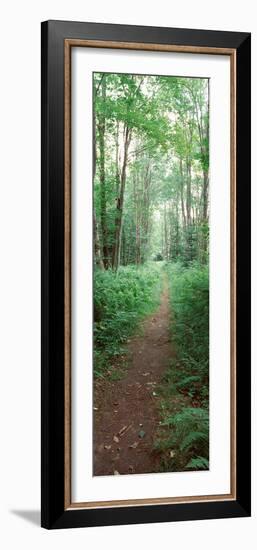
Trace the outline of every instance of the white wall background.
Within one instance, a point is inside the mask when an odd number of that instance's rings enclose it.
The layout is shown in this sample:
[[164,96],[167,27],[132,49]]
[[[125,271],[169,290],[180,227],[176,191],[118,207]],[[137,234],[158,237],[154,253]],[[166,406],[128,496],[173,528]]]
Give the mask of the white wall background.
[[[1,9],[1,35],[0,133],[1,137],[0,250],[1,265],[0,274],[0,350],[1,356],[0,413],[0,545],[5,549],[25,546],[29,550],[60,547],[64,550],[73,547],[77,549],[83,548],[106,549],[118,547],[128,549],[146,547],[150,550],[162,546],[166,548],[209,550],[228,544],[234,550],[255,548],[257,531],[256,504],[257,497],[256,472],[253,472],[253,517],[244,519],[200,521],[196,522],[96,528],[48,532],[39,528],[40,484],[40,21],[48,19],[56,19],[228,30],[253,32],[253,152],[257,146],[256,123],[256,39],[257,25],[254,0],[244,0],[243,5],[232,0],[209,2],[202,0],[186,0],[182,2],[166,0],[151,3],[147,0],[131,0],[127,3],[116,0],[95,0],[91,3],[80,0],[66,0],[22,1],[4,2]],[[256,307],[257,257],[256,253],[257,219],[256,215],[257,199],[256,186],[253,185],[253,270],[253,303]],[[253,317],[253,396],[257,389],[256,360],[256,336],[257,323],[256,308]],[[256,434],[253,429],[253,464],[256,465]],[[256,152],[253,156],[253,183],[256,178]],[[257,409],[255,400],[253,408],[253,423],[255,427]]]

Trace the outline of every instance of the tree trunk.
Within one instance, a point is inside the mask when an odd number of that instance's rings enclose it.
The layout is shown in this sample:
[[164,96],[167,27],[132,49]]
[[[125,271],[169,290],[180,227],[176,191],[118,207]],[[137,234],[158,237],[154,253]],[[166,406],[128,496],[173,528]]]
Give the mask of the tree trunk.
[[186,193],[186,208],[187,226],[190,227],[191,225],[191,162],[188,158],[187,161],[186,165],[187,169],[187,175],[186,182],[187,180]]
[[104,266],[103,261],[101,255],[101,250],[99,237],[98,230],[97,221],[95,212],[95,208],[93,211],[93,229],[94,249],[94,261],[95,265],[101,269],[104,269]]
[[124,152],[123,162],[120,181],[120,190],[119,195],[117,198],[116,212],[115,227],[115,233],[114,246],[112,260],[112,266],[115,271],[119,268],[120,262],[121,235],[122,233],[122,224],[124,197],[125,188],[126,180],[126,172],[128,156],[128,151],[131,138],[131,131],[127,126],[125,129]]
[[149,234],[149,217],[150,197],[151,175],[150,164],[150,160],[148,160],[145,173],[144,180],[143,200],[142,209],[142,230],[141,263],[144,263],[147,257],[148,250]]
[[[208,169],[205,168],[203,171],[203,219],[206,223],[208,219],[208,192],[209,182]],[[209,79],[208,81],[208,99],[207,116],[207,120],[205,137],[205,141],[209,144]],[[205,153],[207,154],[206,150]]]
[[[106,210],[106,199],[105,176],[105,122],[105,117],[102,113],[99,117],[98,129],[99,137],[99,168],[100,190],[100,217],[101,221],[102,243],[102,250],[103,262],[105,269],[108,269],[109,265],[108,239],[107,217]],[[106,94],[106,80],[107,79],[103,78],[102,83],[102,98],[105,102]]]
[[181,205],[182,215],[183,225],[185,229],[186,223],[186,218],[184,200],[184,189],[183,170],[183,162],[181,158],[180,161],[180,193]]
[[[99,236],[98,229],[97,219],[95,209],[93,206],[93,229],[94,251],[94,261],[95,265],[101,269],[104,269],[104,266],[101,254],[101,249]],[[93,184],[95,179],[96,167],[97,152],[96,147],[96,119],[95,110],[94,108],[93,121]]]
[[[136,187],[136,191],[135,195],[136,199],[135,206],[135,213],[136,233],[136,263],[138,266],[141,262],[141,245],[140,224],[140,207],[138,199],[138,190]],[[137,186],[138,182],[138,177],[136,177],[135,181]]]
[[208,177],[208,171],[203,171],[203,221],[206,222],[207,222],[208,218]]
[[164,244],[165,256],[165,260],[168,260],[168,240],[167,223],[167,218],[166,205],[166,201],[164,204]]
[[119,122],[117,119],[116,126],[115,147],[115,153],[116,171],[116,193],[117,197],[118,197],[120,182],[119,163]]

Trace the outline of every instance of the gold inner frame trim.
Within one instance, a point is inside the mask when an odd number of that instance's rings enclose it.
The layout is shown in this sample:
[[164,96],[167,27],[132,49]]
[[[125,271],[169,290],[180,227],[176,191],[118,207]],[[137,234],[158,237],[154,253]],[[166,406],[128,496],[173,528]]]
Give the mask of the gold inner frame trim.
[[[148,505],[155,505],[236,500],[236,343],[236,49],[228,48],[184,46],[161,44],[75,39],[64,39],[64,170],[64,273],[64,377],[65,381],[64,396],[65,417],[64,426],[65,435],[64,452],[64,510],[96,508],[109,508]],[[104,48],[200,54],[225,55],[230,56],[230,213],[230,222],[231,226],[230,237],[230,254],[231,282],[230,291],[231,313],[231,335],[230,339],[231,349],[230,372],[230,412],[231,430],[230,439],[231,443],[230,460],[230,494],[223,494],[179,497],[153,498],[72,503],[71,478],[72,469],[71,462],[71,388],[72,384],[71,369],[71,233],[71,84],[71,51],[72,47]]]

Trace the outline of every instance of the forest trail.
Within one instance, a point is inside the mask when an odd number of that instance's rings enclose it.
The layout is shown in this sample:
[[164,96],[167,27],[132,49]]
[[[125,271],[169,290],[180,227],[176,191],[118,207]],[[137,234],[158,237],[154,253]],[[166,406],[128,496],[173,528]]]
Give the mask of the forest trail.
[[[145,319],[141,325],[140,333],[128,340],[127,347],[128,367],[123,378],[117,381],[99,380],[94,384],[94,475],[127,474],[148,473],[158,470],[159,459],[158,454],[153,452],[154,439],[160,420],[158,409],[158,397],[155,390],[170,362],[173,352],[170,340],[170,318],[169,297],[167,277],[164,275],[160,304],[156,312]],[[115,364],[115,369],[119,369],[119,362]]]

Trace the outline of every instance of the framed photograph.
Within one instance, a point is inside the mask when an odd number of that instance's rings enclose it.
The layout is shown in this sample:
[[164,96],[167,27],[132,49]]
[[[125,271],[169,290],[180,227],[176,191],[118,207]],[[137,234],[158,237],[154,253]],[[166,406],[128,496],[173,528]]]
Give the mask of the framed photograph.
[[89,526],[250,516],[250,33],[243,33],[56,21],[42,22],[42,526],[48,529]]

